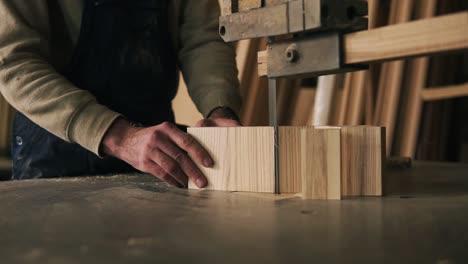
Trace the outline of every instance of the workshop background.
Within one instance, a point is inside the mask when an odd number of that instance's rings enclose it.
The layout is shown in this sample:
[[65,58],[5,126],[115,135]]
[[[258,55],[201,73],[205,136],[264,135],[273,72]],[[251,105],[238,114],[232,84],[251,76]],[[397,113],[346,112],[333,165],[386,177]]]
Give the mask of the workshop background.
[[[318,82],[317,79],[283,79],[278,81],[277,106],[280,125],[304,126],[317,124],[313,119],[314,107],[322,102],[315,100],[318,85],[332,85],[331,112],[321,114],[327,118],[320,125],[372,125],[385,126],[387,130],[387,155],[409,157],[419,160],[461,162],[468,163],[468,52],[424,58],[419,58],[371,65],[369,70],[330,76]],[[243,99],[243,106],[240,115],[242,124],[248,126],[268,126],[268,94],[266,77],[258,77],[257,68],[257,52],[266,49],[266,39],[240,41],[236,43],[237,59],[241,84],[240,89]],[[373,28],[436,16],[468,9],[468,1],[464,0],[369,0],[369,27]],[[11,133],[11,123],[15,111],[0,94],[0,168],[4,168],[0,178],[8,179]],[[202,117],[190,99],[185,85],[182,81],[176,98],[173,103],[177,122],[193,126]]]

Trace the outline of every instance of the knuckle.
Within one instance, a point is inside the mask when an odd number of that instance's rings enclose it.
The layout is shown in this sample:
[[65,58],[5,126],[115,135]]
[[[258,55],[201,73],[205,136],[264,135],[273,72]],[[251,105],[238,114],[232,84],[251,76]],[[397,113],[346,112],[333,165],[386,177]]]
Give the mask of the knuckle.
[[179,152],[175,154],[174,159],[175,159],[177,163],[181,164],[185,162],[185,154],[181,152]]
[[172,124],[169,122],[166,121],[162,123],[161,126],[162,128],[167,129],[172,127]]
[[195,140],[193,137],[188,134],[185,134],[182,139],[182,144],[185,146],[192,146],[194,144],[194,140]]

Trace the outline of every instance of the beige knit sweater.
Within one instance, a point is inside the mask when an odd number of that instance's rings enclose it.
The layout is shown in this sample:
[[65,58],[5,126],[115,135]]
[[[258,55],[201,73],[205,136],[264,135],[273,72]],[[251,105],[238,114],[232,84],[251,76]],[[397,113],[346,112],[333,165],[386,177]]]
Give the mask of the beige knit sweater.
[[[68,63],[71,58],[74,46],[79,36],[83,0],[52,0],[57,2],[49,6],[47,0],[0,0],[0,91],[11,105],[24,114],[34,122],[66,141],[74,142],[97,154],[104,134],[119,114],[98,103],[92,94],[75,86],[59,73]],[[174,47],[178,54],[178,62],[192,98],[201,113],[206,116],[211,110],[219,106],[226,106],[238,111],[240,106],[240,100],[234,51],[232,47],[224,43],[218,34],[218,24],[219,8],[216,0],[170,0],[169,21]]]

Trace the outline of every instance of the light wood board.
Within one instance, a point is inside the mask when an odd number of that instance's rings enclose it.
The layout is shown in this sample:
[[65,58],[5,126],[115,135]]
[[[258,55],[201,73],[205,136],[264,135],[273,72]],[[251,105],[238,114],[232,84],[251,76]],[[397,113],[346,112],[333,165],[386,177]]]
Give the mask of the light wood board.
[[[189,128],[188,132],[198,140],[210,153],[215,161],[214,168],[207,168],[200,166],[200,168],[207,178],[209,183],[206,189],[231,191],[258,192],[274,193],[275,180],[274,171],[275,167],[274,156],[274,129],[271,127],[237,127],[235,128]],[[190,181],[189,188],[196,189],[197,187]]]
[[436,87],[428,89],[425,89],[421,91],[421,96],[424,101],[430,101],[441,100],[460,97],[464,97],[468,96],[468,83],[465,83],[465,84],[449,86],[445,87]]
[[[413,57],[437,54],[464,50],[468,49],[468,34],[465,33],[468,26],[468,11],[446,15],[422,20],[384,27],[370,30],[347,34],[344,37],[344,56],[346,64],[389,61],[409,57]],[[268,59],[265,52],[259,53],[259,63],[258,72],[260,76],[266,76]]]

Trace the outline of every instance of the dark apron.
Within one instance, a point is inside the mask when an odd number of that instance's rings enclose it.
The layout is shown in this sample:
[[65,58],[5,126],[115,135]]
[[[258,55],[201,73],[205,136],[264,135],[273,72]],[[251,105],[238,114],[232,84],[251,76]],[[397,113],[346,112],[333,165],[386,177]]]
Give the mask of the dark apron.
[[[80,36],[71,63],[63,75],[79,88],[88,90],[97,98],[98,102],[123,115],[130,121],[148,126],[155,125],[166,121],[175,122],[171,102],[176,93],[177,79],[176,57],[172,47],[168,29],[167,0],[85,0]],[[35,124],[22,114],[17,112],[14,120],[12,149],[13,165],[12,179],[45,178],[67,176],[75,176],[130,172],[135,170],[126,163],[110,157],[102,159],[75,143],[68,143]]]

